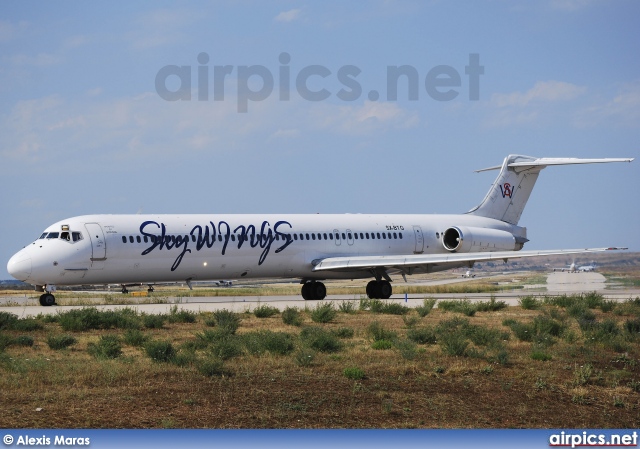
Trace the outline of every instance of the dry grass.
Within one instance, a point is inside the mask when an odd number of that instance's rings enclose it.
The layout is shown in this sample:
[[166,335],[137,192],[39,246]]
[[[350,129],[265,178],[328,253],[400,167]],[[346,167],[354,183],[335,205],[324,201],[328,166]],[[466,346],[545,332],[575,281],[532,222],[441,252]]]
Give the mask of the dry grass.
[[[566,318],[567,329],[576,335],[573,344],[562,338],[546,349],[553,358],[546,362],[531,359],[532,343],[518,341],[503,323],[506,318],[528,323],[551,309],[523,310],[515,306],[495,312],[479,312],[471,318],[435,309],[415,326],[436,326],[457,316],[473,325],[509,332],[511,337],[496,347],[468,346],[475,351],[459,357],[445,355],[440,345],[417,345],[414,359],[404,357],[397,342],[392,349],[375,350],[366,329],[375,321],[404,340],[408,331],[401,316],[359,312],[355,314],[340,313],[328,324],[312,323],[309,312],[302,312],[303,327],[284,325],[280,315],[262,319],[243,313],[237,337],[259,331],[285,332],[294,336],[295,348],[289,355],[244,353],[223,362],[227,375],[206,377],[196,369],[197,361],[211,356],[209,347],[195,350],[193,360],[183,365],[153,362],[142,349],[123,344],[123,355],[114,360],[100,360],[88,355],[87,346],[104,335],[124,335],[124,330],[103,330],[71,333],[79,341],[67,350],[53,351],[46,345],[47,336],[64,334],[57,323],[46,323],[43,329],[27,333],[35,339],[34,347],[8,346],[0,355],[0,427],[7,428],[404,428],[475,428],[502,427],[549,428],[636,428],[640,420],[640,348],[638,336],[628,336],[626,352],[619,353],[583,334],[574,318]],[[318,326],[333,331],[347,326],[355,331],[352,338],[341,339],[342,349],[337,352],[315,352],[311,365],[302,367],[295,358],[303,343],[298,337],[304,326]],[[196,334],[208,329],[201,314],[195,324],[168,323],[161,329],[142,330],[151,340],[168,340],[180,351],[197,340]],[[627,306],[626,311],[634,316],[594,311],[598,320],[613,319],[622,327],[624,322],[640,313],[640,306]],[[347,379],[343,370],[354,367],[365,372],[362,380]],[[509,357],[504,365],[495,356],[501,348]],[[12,338],[26,333],[4,329],[1,333]],[[589,363],[588,377],[580,369]]]

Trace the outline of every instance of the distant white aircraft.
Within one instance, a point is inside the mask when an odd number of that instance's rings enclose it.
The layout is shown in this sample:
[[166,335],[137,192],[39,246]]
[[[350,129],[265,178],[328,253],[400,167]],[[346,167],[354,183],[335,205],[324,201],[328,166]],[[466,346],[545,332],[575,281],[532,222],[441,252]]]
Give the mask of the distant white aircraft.
[[300,278],[303,299],[325,299],[326,291],[323,279],[373,278],[365,288],[370,298],[388,298],[392,295],[391,274],[409,275],[434,272],[463,267],[471,268],[475,262],[547,255],[585,253],[618,248],[530,251],[520,251],[527,241],[526,228],[517,225],[540,171],[551,165],[630,162],[634,159],[613,159],[539,158],[510,154],[501,165],[478,171],[500,169],[498,176],[481,203],[464,215],[373,215],[355,214],[333,215],[284,215],[279,214],[229,215],[215,214],[187,215],[88,215],[64,219],[46,228],[39,238],[18,252],[8,261],[7,270],[15,278],[35,285],[36,290],[43,292],[40,298],[41,305],[54,305],[56,285],[118,284],[150,284],[169,282],[185,282],[191,287],[191,281],[260,278]]
[[468,270],[461,276],[464,278],[471,278],[475,277],[475,274],[470,271],[472,270]]
[[588,265],[580,266],[576,266],[575,259],[571,264],[566,267],[558,268],[553,268],[554,272],[557,271],[573,273],[580,272],[590,272],[595,271],[597,267],[595,263]]

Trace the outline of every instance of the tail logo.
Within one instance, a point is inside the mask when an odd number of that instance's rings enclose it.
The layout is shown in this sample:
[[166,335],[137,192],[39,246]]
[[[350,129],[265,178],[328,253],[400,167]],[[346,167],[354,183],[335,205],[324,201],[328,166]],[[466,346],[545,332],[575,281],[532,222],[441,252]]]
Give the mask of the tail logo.
[[513,191],[510,183],[503,183],[505,184],[499,186],[501,191],[502,196],[503,198],[507,197],[512,198]]

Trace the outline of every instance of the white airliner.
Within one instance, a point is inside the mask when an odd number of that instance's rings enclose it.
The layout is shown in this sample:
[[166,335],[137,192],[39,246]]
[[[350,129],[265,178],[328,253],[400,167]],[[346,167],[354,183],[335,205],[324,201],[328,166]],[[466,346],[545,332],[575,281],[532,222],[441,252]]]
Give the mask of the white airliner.
[[526,228],[517,225],[540,171],[550,165],[629,162],[634,159],[605,158],[601,159],[550,158],[509,155],[502,165],[478,171],[500,169],[500,173],[480,205],[465,214],[455,215],[368,215],[362,214],[314,215],[225,215],[213,213],[198,215],[87,215],[65,219],[49,226],[38,239],[15,254],[8,262],[7,270],[15,278],[35,285],[36,290],[44,292],[40,298],[41,305],[55,305],[56,285],[120,284],[125,292],[127,285],[185,282],[191,287],[191,281],[258,278],[290,278],[301,279],[303,299],[325,299],[326,291],[323,279],[373,278],[366,288],[368,297],[387,299],[392,293],[390,274],[411,275],[417,273],[428,273],[463,267],[471,268],[476,261],[502,260],[543,255],[585,253],[621,248],[604,248],[568,250],[520,251],[527,241]]

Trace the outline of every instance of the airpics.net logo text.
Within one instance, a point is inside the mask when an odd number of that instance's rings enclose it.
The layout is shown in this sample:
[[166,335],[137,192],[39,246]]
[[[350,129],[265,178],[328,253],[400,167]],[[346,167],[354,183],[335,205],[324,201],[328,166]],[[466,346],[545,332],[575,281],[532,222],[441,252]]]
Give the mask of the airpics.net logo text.
[[[360,99],[363,94],[363,88],[358,78],[363,71],[355,65],[343,65],[334,71],[322,65],[307,65],[298,70],[292,70],[290,53],[283,52],[279,56],[277,74],[264,65],[210,65],[211,57],[203,51],[197,57],[198,66],[194,69],[191,65],[164,65],[157,73],[155,79],[155,90],[161,98],[167,101],[191,101],[194,94],[198,101],[224,101],[229,93],[226,89],[228,78],[235,78],[237,111],[241,113],[248,112],[250,103],[266,100],[275,93],[280,101],[290,101],[294,93],[304,100],[315,102],[327,100],[333,96],[342,101],[348,102]],[[383,99],[389,102],[396,101],[400,98],[418,102],[425,94],[433,100],[442,102],[453,100],[459,96],[463,87],[467,88],[469,101],[478,101],[480,97],[480,75],[484,75],[484,66],[480,65],[479,53],[471,53],[462,71],[450,65],[435,65],[421,76],[418,69],[411,65],[386,65],[386,85],[381,96],[380,89],[371,89],[366,94],[368,100],[374,102]],[[336,85],[335,93],[328,89],[328,85]],[[337,86],[331,77],[338,81]]]

